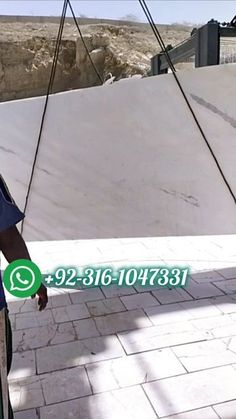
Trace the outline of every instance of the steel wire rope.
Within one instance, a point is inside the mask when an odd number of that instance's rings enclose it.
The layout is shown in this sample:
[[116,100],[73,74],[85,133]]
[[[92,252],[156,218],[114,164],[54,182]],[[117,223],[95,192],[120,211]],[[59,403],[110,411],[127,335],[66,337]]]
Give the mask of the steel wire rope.
[[104,82],[98,70],[91,57],[91,55],[85,42],[84,39],[83,35],[80,28],[77,20],[72,6],[70,0],[68,0],[68,4],[71,11],[72,16],[79,33],[83,44],[88,56],[92,66],[101,84]]

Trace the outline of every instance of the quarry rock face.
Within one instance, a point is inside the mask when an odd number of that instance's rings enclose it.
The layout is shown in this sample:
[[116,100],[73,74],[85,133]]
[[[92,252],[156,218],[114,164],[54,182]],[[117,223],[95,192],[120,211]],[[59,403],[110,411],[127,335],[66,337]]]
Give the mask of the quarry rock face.
[[[35,37],[31,39],[14,43],[10,42],[0,44],[1,65],[0,66],[0,87],[1,91],[0,96],[1,101],[41,95],[45,94],[50,76],[55,40],[48,40],[44,38]],[[77,87],[78,71],[76,67],[76,53],[75,42],[68,40],[63,40],[58,62],[54,85],[55,91],[66,90],[72,86]]]
[[[41,23],[34,22],[20,22],[19,18],[15,21],[5,22],[0,19],[0,101],[24,98],[43,95],[46,93],[50,75],[55,47],[58,28],[58,24],[49,22],[41,19]],[[105,24],[83,25],[81,27],[85,42],[92,59],[104,81],[112,75],[117,80],[137,74],[146,75],[150,69],[150,58],[159,51],[158,45],[148,25],[135,23],[129,25],[124,22],[117,25]],[[99,85],[100,82],[92,66],[75,25],[71,22],[65,24],[54,83],[53,92],[56,92]],[[165,25],[162,30],[165,42],[174,44],[189,36],[191,27],[173,27]]]

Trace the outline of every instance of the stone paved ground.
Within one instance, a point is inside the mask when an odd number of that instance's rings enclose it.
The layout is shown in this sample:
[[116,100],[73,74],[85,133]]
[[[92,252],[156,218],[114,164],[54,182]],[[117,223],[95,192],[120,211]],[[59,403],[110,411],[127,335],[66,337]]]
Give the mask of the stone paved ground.
[[35,300],[15,300],[9,296],[9,304],[14,334],[14,359],[10,377],[11,399],[16,412],[15,419],[152,419],[157,418],[180,419],[236,419],[236,236],[212,236],[206,237],[153,238],[34,243],[29,245],[32,257],[45,272],[59,265],[125,265],[150,264],[191,265],[192,273],[187,289],[176,289],[144,288],[136,286],[128,288],[109,287],[66,291],[50,289],[50,301],[47,310],[42,313],[37,313]]

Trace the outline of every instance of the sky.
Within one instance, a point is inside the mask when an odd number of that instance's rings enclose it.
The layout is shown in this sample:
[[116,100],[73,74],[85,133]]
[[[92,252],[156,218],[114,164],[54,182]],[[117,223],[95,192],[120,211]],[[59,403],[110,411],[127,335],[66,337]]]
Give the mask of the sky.
[[[236,13],[236,0],[232,1],[230,0],[218,1],[212,0],[208,1],[202,0],[188,0],[180,1],[176,0],[172,1],[168,0],[147,0],[148,5],[156,23],[182,23],[186,22],[199,24],[204,23],[213,18],[221,22],[226,21],[230,21]],[[118,19],[128,15],[135,15],[141,21],[146,21],[142,10],[137,0],[86,0],[71,0],[76,16],[83,15],[90,17]],[[57,16],[61,14],[63,0],[0,0],[0,15],[38,15]],[[70,16],[69,10],[67,15]]]

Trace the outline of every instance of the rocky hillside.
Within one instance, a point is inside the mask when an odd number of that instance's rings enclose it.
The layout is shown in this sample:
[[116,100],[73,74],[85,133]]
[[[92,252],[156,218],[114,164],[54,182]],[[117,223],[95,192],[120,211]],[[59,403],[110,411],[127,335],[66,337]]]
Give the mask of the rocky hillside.
[[[47,22],[40,23],[30,22],[4,22],[0,21],[0,101],[36,96],[45,94],[49,78],[58,28],[58,24]],[[117,79],[136,74],[146,75],[150,69],[150,58],[159,51],[158,43],[148,25],[135,23],[129,24],[124,23],[119,25],[105,24],[93,24],[80,26],[92,58],[104,81],[112,75]],[[68,21],[65,25],[54,86],[54,92],[77,88],[89,87],[100,84],[88,58],[74,23]],[[189,36],[192,28],[179,25],[160,25],[160,31],[166,44],[176,45]]]

